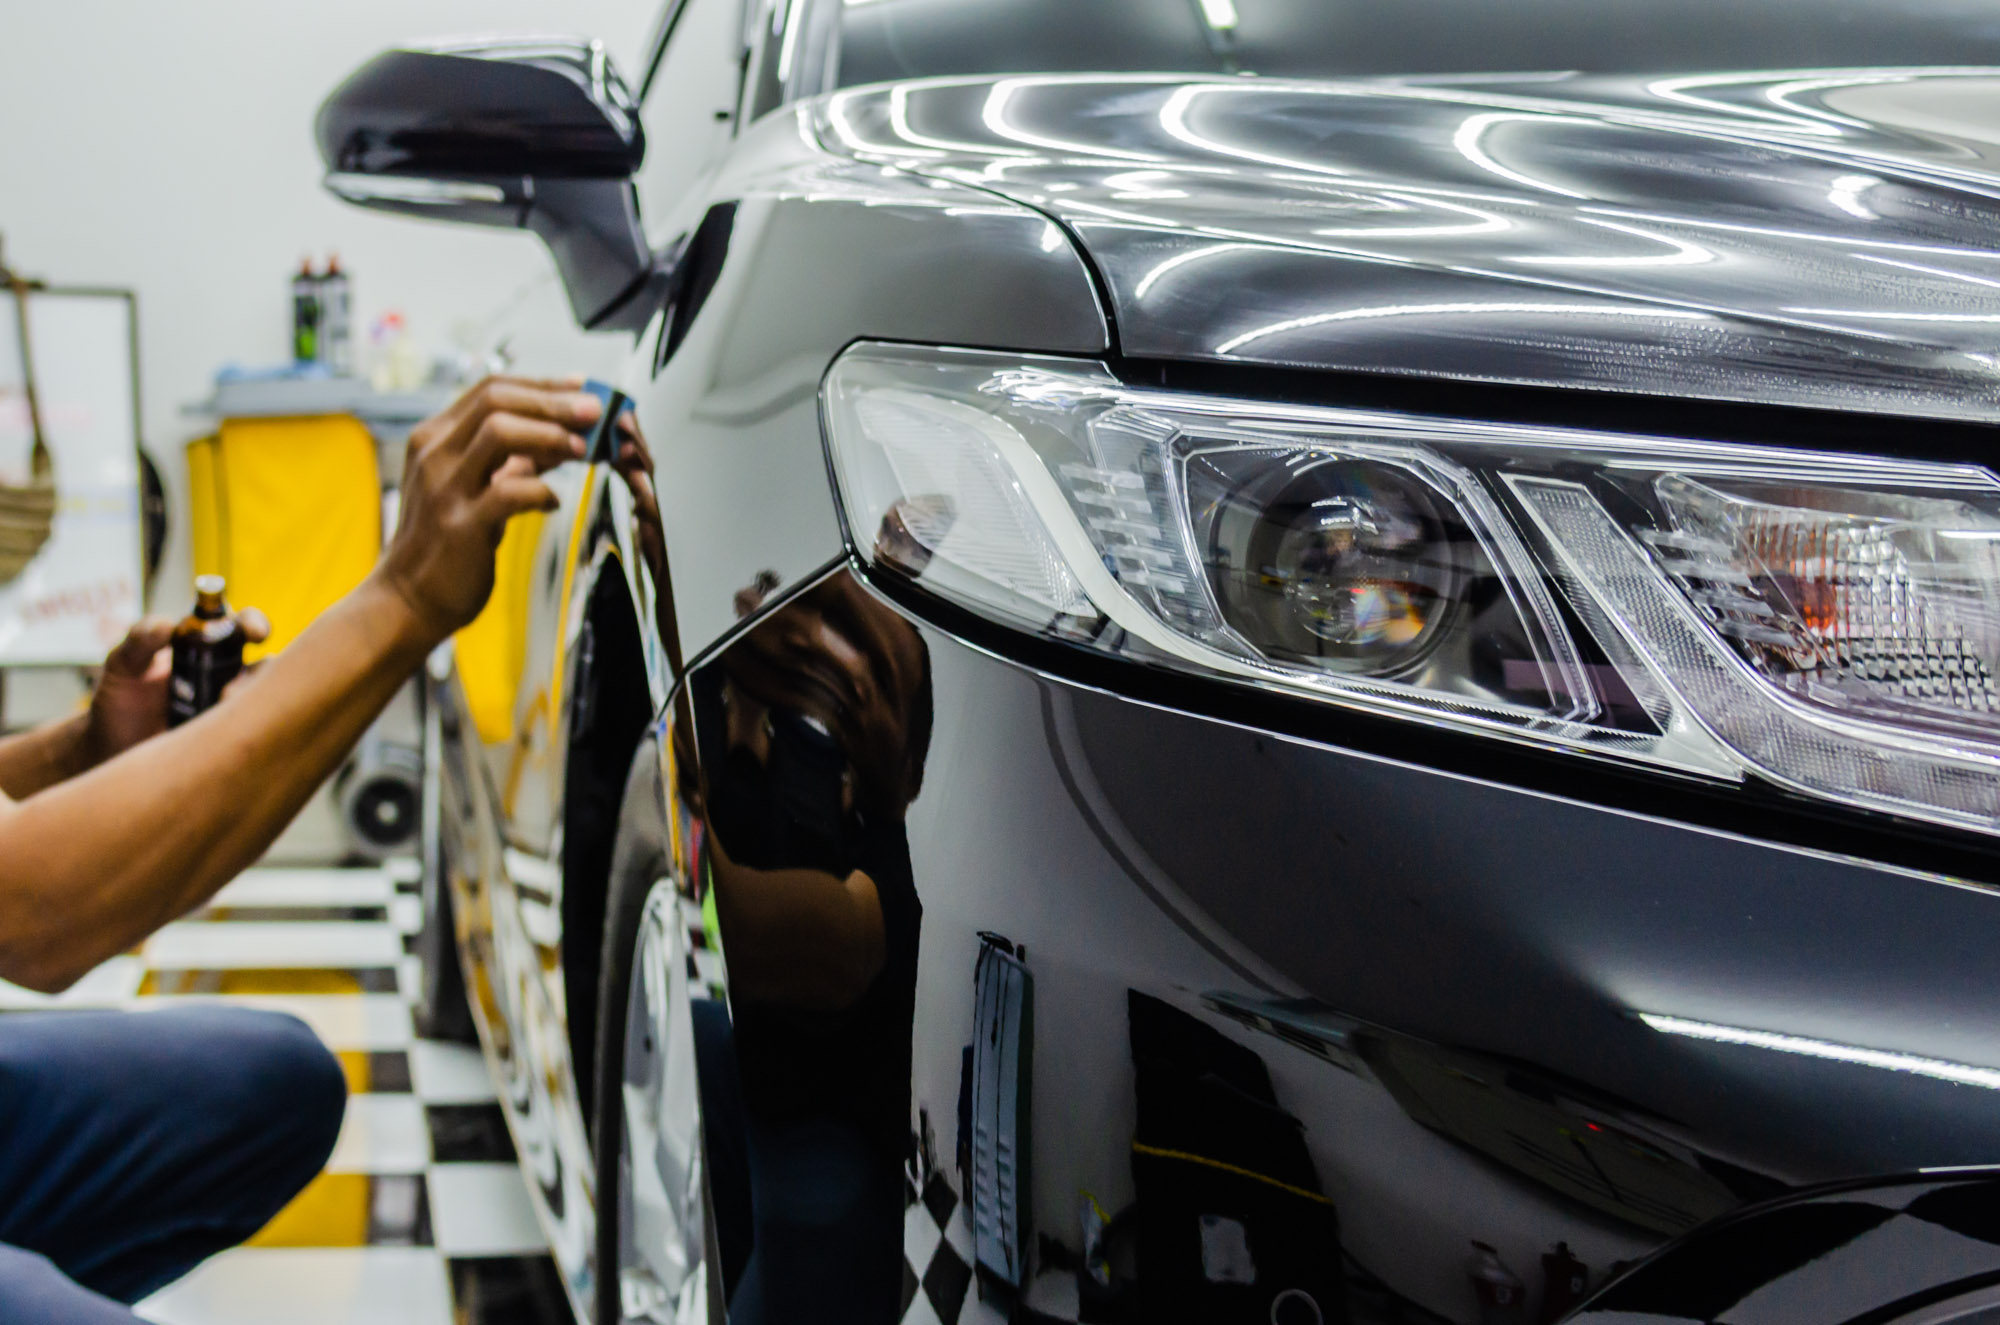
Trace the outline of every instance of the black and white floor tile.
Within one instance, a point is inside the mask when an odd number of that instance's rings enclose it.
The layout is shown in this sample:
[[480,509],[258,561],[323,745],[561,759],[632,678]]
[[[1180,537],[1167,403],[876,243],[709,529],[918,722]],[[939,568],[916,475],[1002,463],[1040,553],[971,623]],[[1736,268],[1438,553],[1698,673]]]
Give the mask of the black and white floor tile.
[[406,996],[412,973],[405,940],[419,919],[412,877],[390,869],[256,869],[226,887],[209,907],[153,936],[137,953],[113,959],[56,1000],[0,985],[0,1011],[52,1006],[143,1008],[185,999],[215,1000],[290,1011],[306,1021],[343,1062],[352,1094],[340,1138],[324,1173],[246,1246],[218,1256],[140,1306],[140,1315],[161,1325],[359,1325],[553,1325],[571,1318],[528,1198],[485,1065],[473,1047],[416,1038]]
[[[395,861],[389,868],[254,868],[217,895],[210,907],[155,934],[138,952],[114,958],[54,1000],[0,983],[0,1013],[46,1007],[107,1007],[140,1010],[186,1000],[211,1000],[286,1011],[302,1018],[342,1061],[351,1091],[342,1132],[324,1173],[248,1244],[212,1259],[138,1308],[144,1319],[170,1325],[568,1325],[571,1315],[538,1226],[487,1069],[476,1047],[416,1038],[407,995],[415,975],[407,941],[421,919],[412,875]],[[971,1231],[949,1183],[936,1175],[907,1185],[903,1325],[1000,1325],[1008,1314],[980,1298]],[[1074,1276],[1050,1272],[1031,1284],[1023,1305],[1033,1325],[1077,1319]],[[715,976],[713,953],[694,953],[702,983]]]
[[974,1238],[956,1194],[942,1175],[934,1173],[920,1184],[912,1177],[905,1180],[903,1325],[1004,1325],[1012,1319],[1027,1325],[1066,1325],[1079,1319],[1077,1287],[1073,1273],[1046,1271],[1029,1284],[1017,1316],[982,1298],[973,1267],[975,1259]]

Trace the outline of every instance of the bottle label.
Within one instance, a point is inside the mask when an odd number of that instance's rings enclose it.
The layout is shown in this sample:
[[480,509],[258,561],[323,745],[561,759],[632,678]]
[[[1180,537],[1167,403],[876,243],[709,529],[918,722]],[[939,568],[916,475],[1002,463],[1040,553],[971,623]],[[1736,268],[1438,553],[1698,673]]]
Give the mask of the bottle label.
[[242,648],[240,640],[215,644],[198,638],[175,641],[168,695],[168,726],[177,726],[213,706],[220,698],[223,690],[242,670]]

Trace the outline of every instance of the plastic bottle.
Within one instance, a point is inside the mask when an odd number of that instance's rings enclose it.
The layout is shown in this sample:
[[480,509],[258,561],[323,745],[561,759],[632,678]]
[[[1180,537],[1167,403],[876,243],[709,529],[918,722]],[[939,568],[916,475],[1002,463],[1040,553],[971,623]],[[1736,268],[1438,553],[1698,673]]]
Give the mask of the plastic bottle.
[[192,612],[176,625],[171,637],[172,663],[168,689],[167,726],[176,727],[216,704],[224,689],[242,670],[246,638],[224,598],[225,582],[222,576],[206,575],[195,578],[197,600]]
[[320,336],[322,321],[319,278],[314,273],[310,257],[302,259],[299,272],[292,278],[292,349],[294,361],[300,364],[316,362],[320,357]]
[[324,275],[319,278],[319,296],[321,308],[320,358],[335,376],[350,376],[354,370],[351,313],[351,287],[349,277],[341,267],[337,254],[331,254]]
[[428,374],[428,367],[409,336],[403,316],[397,310],[389,310],[376,319],[371,330],[371,361],[369,374],[373,388],[379,392],[396,392],[413,391],[424,385]]

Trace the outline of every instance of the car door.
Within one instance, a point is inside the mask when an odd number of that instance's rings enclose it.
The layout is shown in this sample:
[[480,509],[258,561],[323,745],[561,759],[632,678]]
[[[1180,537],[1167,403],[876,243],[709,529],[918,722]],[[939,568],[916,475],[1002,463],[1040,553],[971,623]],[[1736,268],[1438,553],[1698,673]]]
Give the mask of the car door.
[[453,641],[454,670],[466,720],[457,725],[460,748],[446,766],[458,774],[447,802],[460,836],[453,857],[461,933],[473,959],[468,992],[499,1070],[525,1168],[549,1228],[567,1241],[565,1213],[579,1209],[586,1194],[573,1164],[562,1163],[562,1153],[583,1146],[584,1130],[569,1079],[560,982],[547,979],[559,941],[560,873],[557,868],[566,606],[574,588],[575,552],[582,514],[598,481],[589,467],[574,462],[546,476],[560,503],[556,510],[519,517],[510,526],[498,555],[495,590],[482,614]]
[[[473,763],[489,812],[471,818],[492,834],[471,857],[480,876],[474,887],[486,905],[470,908],[488,957],[483,997],[490,1001],[489,1036],[503,1067],[521,1151],[560,1262],[574,1283],[586,1266],[592,1228],[590,1151],[577,1048],[590,1043],[589,1011],[574,973],[590,986],[600,935],[601,899],[572,906],[566,896],[577,857],[595,859],[603,842],[566,843],[578,723],[613,663],[602,650],[627,647],[628,632],[607,644],[601,618],[610,595],[650,598],[622,544],[630,504],[608,465],[573,461],[545,475],[559,502],[556,510],[517,518],[502,544],[497,588],[488,608],[457,642],[459,676],[478,749]],[[636,185],[658,199],[684,191],[729,143],[740,31],[740,0],[680,0],[664,9],[645,112],[655,150]],[[583,348],[592,363],[630,355],[633,365],[603,373],[621,384],[650,365],[650,351],[621,347],[608,355],[602,335]],[[662,659],[649,647],[641,664],[655,703],[664,696]]]

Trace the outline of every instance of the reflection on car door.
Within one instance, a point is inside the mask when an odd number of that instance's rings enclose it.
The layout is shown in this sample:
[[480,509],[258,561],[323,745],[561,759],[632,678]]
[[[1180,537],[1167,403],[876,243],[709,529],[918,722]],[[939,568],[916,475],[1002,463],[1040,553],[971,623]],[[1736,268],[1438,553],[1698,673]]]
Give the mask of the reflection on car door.
[[[516,519],[502,544],[494,594],[482,614],[456,641],[457,668],[477,757],[466,762],[477,787],[465,789],[488,809],[473,816],[481,838],[464,869],[467,891],[480,901],[464,911],[477,969],[471,996],[482,1005],[524,1163],[552,1228],[567,1228],[566,1213],[588,1207],[581,1175],[565,1172],[560,1153],[586,1154],[585,1130],[568,1066],[568,1041],[560,966],[561,916],[560,825],[568,650],[582,537],[601,474],[593,467],[569,463],[546,475],[561,504],[555,511]],[[570,1231],[587,1246],[588,1228]]]
[[[684,878],[722,960],[709,965],[710,998],[697,1010],[713,1209],[731,1321],[756,1322],[807,1319],[878,1322],[897,1318],[902,1287],[903,1159],[909,1130],[911,1037],[922,913],[902,816],[921,788],[931,722],[928,653],[916,631],[842,569],[784,603],[688,678],[688,703],[677,709],[675,790],[687,819]],[[755,612],[764,590],[753,585],[737,596],[739,611]],[[714,986],[727,962],[727,1003]],[[727,1082],[734,1100],[712,1097]]]

